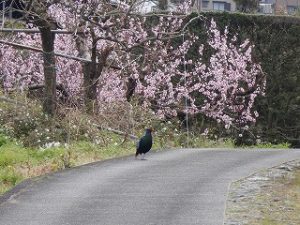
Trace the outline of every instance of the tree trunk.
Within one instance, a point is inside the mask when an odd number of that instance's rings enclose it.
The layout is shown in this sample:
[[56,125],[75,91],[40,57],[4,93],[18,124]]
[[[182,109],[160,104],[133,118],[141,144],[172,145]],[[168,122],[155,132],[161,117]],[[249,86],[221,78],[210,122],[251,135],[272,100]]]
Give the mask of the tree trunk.
[[24,1],[24,17],[27,21],[31,22],[36,26],[37,26],[41,33],[42,46],[43,54],[44,84],[45,88],[44,88],[43,111],[47,114],[51,116],[55,115],[56,105],[56,67],[54,49],[55,34],[51,32],[52,29],[56,29],[57,25],[53,19],[48,16],[47,5],[43,3],[45,1]]
[[[95,53],[94,51],[93,62],[82,62],[83,78],[84,81],[83,84],[84,91],[83,89],[84,102],[86,110],[89,114],[95,111],[95,106],[93,103],[93,98],[95,99],[96,94],[92,93],[92,92],[89,87],[93,86],[92,85],[91,78],[92,77],[94,76],[90,74],[96,69],[92,70],[92,67],[96,68],[95,67],[95,62],[96,64],[95,57]],[[82,58],[88,59],[92,58],[91,56],[91,52],[90,52],[86,43],[87,38],[83,31],[81,34],[80,32],[76,34],[75,39],[76,45],[78,52],[78,56]],[[84,26],[83,24],[80,24],[78,28],[79,31],[83,30]]]
[[97,75],[97,41],[93,38],[92,48],[91,55],[91,63],[86,63],[83,65],[84,85],[84,99],[86,110],[89,113],[95,113],[97,110],[97,86],[98,82]]
[[127,88],[126,93],[126,98],[128,102],[130,102],[133,95],[135,91],[136,85],[137,85],[136,80],[130,77],[129,77],[127,82],[126,84]]
[[168,8],[168,0],[159,0],[158,3],[158,8],[161,10],[167,10]]
[[44,95],[43,108],[44,112],[48,114],[53,116],[55,114],[56,106],[56,74],[55,61],[54,46],[55,34],[51,32],[51,27],[49,26],[43,26],[38,28],[41,32],[42,46],[43,50],[44,72],[44,85],[45,83]]
[[86,63],[84,66],[84,81],[85,99],[85,103],[86,109],[88,113],[94,113],[98,111],[98,103],[97,98],[98,100],[97,91],[100,77],[104,68],[106,64],[107,59],[109,55],[112,50],[112,47],[108,46],[105,48],[99,53],[97,51],[97,41],[94,41],[93,44],[91,58],[92,63]]
[[95,63],[93,62],[89,63],[84,63],[83,67],[84,83],[84,99],[86,110],[89,113],[95,113],[97,108],[97,83],[99,83],[94,80],[96,70],[92,68],[95,66],[93,64]]
[[[87,58],[85,59],[91,58],[91,62],[86,62],[82,63],[84,82],[83,86],[84,88],[84,101],[87,113],[93,113],[97,112],[98,105],[97,98],[97,91],[98,87],[99,79],[104,68],[108,57],[113,48],[110,46],[108,46],[99,53],[97,49],[97,44],[98,40],[95,34],[92,31],[92,50],[89,49],[86,43],[86,37],[84,33],[78,33],[75,39],[76,40],[76,44],[79,54],[78,56],[82,58]],[[80,25],[79,30],[84,26]]]

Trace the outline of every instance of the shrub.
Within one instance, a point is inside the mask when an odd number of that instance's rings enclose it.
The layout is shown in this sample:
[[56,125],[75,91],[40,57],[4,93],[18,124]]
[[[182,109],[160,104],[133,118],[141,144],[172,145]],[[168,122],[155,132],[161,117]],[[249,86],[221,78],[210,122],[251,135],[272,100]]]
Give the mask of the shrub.
[[16,173],[14,169],[11,167],[3,169],[0,168],[0,184],[2,183],[6,185],[15,185],[22,180],[22,176],[20,174]]
[[0,147],[5,144],[7,143],[7,137],[4,135],[0,133]]

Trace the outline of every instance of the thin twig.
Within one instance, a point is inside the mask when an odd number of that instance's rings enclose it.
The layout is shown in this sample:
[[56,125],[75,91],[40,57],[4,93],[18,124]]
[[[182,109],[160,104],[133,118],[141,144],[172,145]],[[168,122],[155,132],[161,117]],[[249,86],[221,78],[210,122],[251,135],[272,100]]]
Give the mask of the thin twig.
[[125,133],[125,132],[110,128],[106,127],[103,127],[96,124],[94,124],[97,128],[101,130],[104,129],[108,131],[112,132],[119,135],[126,136],[130,137],[132,140],[136,140],[139,138],[136,136],[131,134]]

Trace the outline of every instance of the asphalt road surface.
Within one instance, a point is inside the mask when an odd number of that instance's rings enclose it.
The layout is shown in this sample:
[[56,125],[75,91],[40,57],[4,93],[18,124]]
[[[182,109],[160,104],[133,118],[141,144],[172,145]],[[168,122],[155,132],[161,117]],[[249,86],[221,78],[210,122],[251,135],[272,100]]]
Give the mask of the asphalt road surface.
[[300,150],[218,150],[184,149],[148,154],[145,160],[134,160],[134,157],[105,161],[67,170],[24,183],[0,199],[0,225],[197,225],[222,225],[228,188],[231,182],[262,169],[274,166],[286,161],[300,159]]

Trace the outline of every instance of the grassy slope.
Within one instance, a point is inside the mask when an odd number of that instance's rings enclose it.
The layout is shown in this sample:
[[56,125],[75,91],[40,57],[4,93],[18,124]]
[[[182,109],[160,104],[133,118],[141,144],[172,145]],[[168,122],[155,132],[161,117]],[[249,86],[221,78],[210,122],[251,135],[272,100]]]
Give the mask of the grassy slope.
[[0,194],[6,191],[20,182],[25,179],[64,169],[65,168],[72,167],[96,161],[117,157],[133,154],[134,152],[134,142],[128,141],[122,144],[121,138],[113,135],[110,143],[105,146],[101,146],[88,142],[75,142],[69,146],[46,148],[48,149],[36,149],[21,147],[23,146],[10,142],[1,146],[0,149]]

